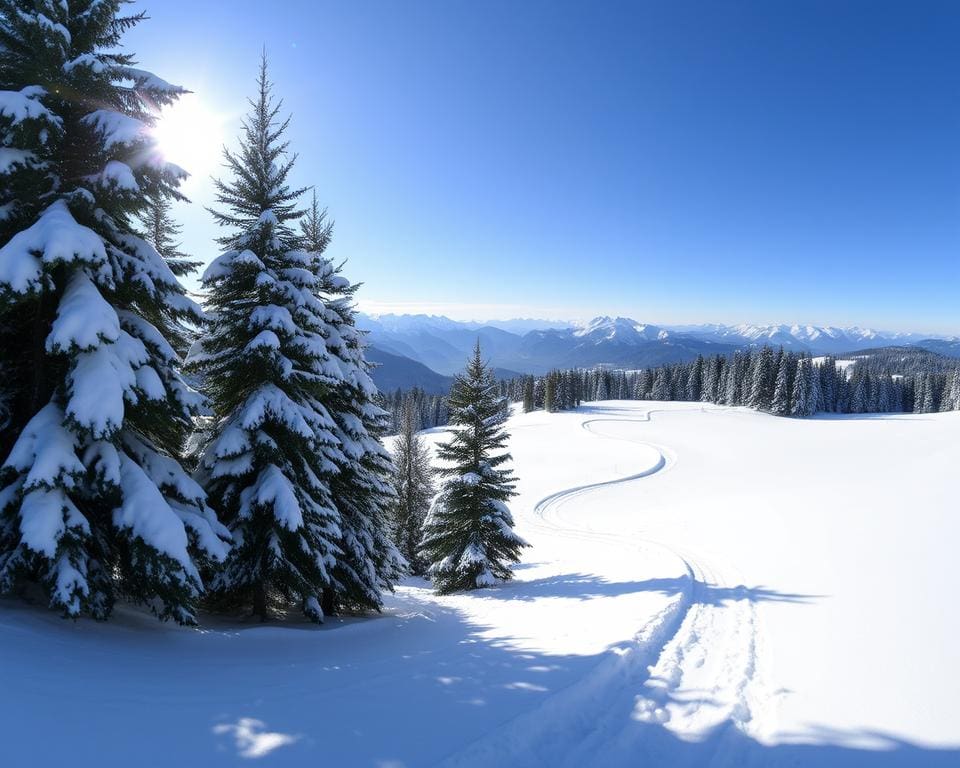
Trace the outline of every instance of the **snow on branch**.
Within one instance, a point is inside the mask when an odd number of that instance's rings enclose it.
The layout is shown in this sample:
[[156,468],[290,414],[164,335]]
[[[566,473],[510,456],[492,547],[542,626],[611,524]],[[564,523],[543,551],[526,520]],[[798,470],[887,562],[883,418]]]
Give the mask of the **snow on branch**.
[[114,342],[119,338],[120,326],[116,311],[103,297],[98,289],[83,270],[78,270],[73,274],[61,299],[56,317],[46,341],[46,351],[53,353],[59,352],[64,353],[75,348],[86,351],[95,348],[105,341]]
[[82,118],[83,122],[92,126],[100,132],[105,149],[109,150],[116,145],[134,145],[149,137],[149,126],[140,120],[113,110],[97,110]]
[[27,229],[17,233],[0,251],[0,285],[15,293],[25,294],[40,288],[42,284],[43,266],[78,261],[95,268],[104,282],[110,283],[110,274],[103,240],[96,232],[77,223],[64,200],[57,200],[41,213],[35,222]]
[[17,91],[0,90],[0,116],[8,119],[12,125],[16,125],[26,120],[44,120],[57,126],[62,126],[62,119],[50,112],[40,100],[46,94],[46,90],[39,86],[29,86]]

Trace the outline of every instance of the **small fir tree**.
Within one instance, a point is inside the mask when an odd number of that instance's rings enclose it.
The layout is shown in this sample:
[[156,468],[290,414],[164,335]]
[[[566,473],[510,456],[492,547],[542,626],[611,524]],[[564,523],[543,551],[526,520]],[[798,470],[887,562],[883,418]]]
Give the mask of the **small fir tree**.
[[445,479],[425,521],[421,555],[429,564],[428,573],[438,592],[443,593],[484,587],[512,578],[511,564],[519,561],[521,549],[528,545],[513,531],[514,521],[506,503],[514,494],[512,472],[501,467],[511,458],[504,450],[508,436],[502,427],[503,421],[495,380],[489,368],[483,363],[479,341],[464,374],[456,376],[449,400],[453,435],[449,442],[440,445],[438,456],[448,465],[439,472]]

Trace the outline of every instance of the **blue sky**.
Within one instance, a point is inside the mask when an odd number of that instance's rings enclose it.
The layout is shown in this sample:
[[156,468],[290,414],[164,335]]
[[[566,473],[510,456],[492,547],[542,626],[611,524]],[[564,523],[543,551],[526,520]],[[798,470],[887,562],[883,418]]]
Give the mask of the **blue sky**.
[[198,173],[187,189],[195,204],[180,211],[188,250],[207,261],[214,256],[214,228],[206,212],[217,143],[232,142],[254,80],[261,46],[266,46],[276,87],[293,117],[290,139],[299,156],[298,181],[313,185],[337,222],[331,254],[348,259],[347,276],[363,282],[360,305],[371,310],[432,311],[463,319],[526,316],[572,319],[619,313],[647,322],[807,322],[960,333],[960,9],[956,2],[469,2],[461,1],[375,2],[155,0],[137,4],[152,16],[126,40],[146,68],[194,90],[193,102],[217,117],[215,129],[198,131]]

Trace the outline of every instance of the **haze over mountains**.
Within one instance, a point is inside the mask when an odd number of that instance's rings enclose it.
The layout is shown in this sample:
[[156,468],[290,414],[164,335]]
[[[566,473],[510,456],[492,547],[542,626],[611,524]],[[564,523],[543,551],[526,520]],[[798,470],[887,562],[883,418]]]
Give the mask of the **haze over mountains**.
[[501,377],[524,373],[541,374],[555,368],[588,367],[599,365],[639,368],[692,359],[700,354],[713,356],[764,344],[819,355],[893,346],[917,346],[950,356],[960,357],[960,339],[912,333],[878,331],[873,329],[806,325],[726,325],[718,324],[663,326],[641,323],[629,318],[600,316],[581,326],[527,319],[490,322],[461,322],[434,315],[359,314],[358,325],[368,333],[372,359],[381,365],[373,374],[382,391],[419,386],[430,392],[446,391],[450,377],[461,369],[468,354],[479,338],[485,355]]

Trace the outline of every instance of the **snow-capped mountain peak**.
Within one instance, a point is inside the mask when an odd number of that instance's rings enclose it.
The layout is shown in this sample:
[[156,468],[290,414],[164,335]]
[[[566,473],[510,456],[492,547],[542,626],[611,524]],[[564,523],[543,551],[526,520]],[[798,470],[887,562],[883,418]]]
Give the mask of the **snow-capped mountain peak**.
[[635,344],[641,342],[666,339],[670,335],[668,331],[653,325],[640,323],[630,318],[620,317],[598,316],[572,332],[575,337],[599,343],[610,342],[626,344]]

